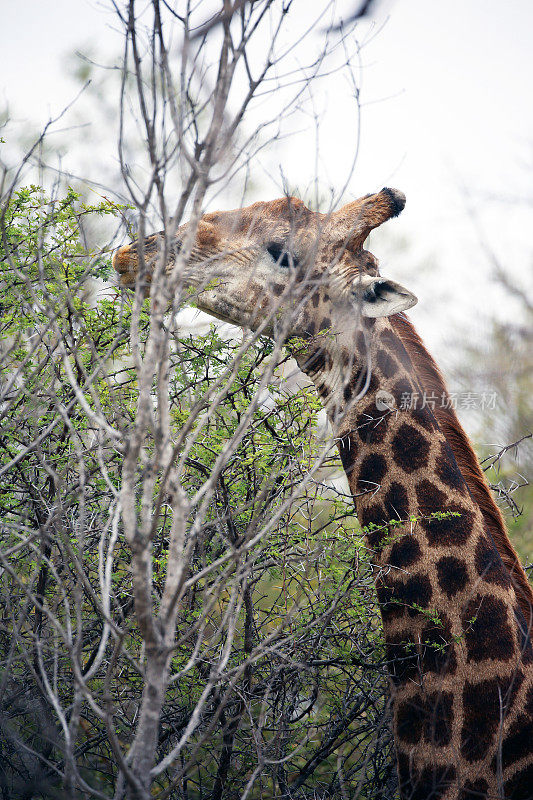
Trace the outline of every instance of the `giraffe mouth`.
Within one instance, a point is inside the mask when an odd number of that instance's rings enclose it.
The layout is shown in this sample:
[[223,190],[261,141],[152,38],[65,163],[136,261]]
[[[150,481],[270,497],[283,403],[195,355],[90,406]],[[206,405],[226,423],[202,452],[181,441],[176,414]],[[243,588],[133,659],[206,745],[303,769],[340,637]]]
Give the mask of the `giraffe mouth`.
[[[119,276],[119,282],[121,286],[133,288],[139,273],[139,241],[135,240],[129,244],[119,247],[112,255],[112,265]],[[163,233],[160,232],[147,237],[142,244],[142,257],[146,270],[145,279],[147,283],[151,283],[151,277],[158,258],[162,257],[162,249],[164,245]],[[168,243],[168,250],[166,258],[165,272],[170,270],[182,248],[182,240],[177,236]]]
[[112,266],[119,276],[119,283],[123,286],[129,286],[135,283],[137,272],[137,270],[132,263],[131,252],[131,245],[124,245],[116,250],[113,254],[112,259]]

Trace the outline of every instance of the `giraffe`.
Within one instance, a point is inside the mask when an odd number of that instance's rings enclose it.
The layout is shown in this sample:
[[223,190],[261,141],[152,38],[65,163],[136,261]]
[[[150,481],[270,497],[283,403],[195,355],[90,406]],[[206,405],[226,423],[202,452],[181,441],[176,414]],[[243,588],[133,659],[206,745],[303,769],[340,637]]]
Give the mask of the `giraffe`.
[[391,321],[410,357],[417,380],[421,387],[421,396],[443,398],[443,402],[437,403],[434,409],[436,419],[452,451],[469,490],[479,507],[501,557],[510,574],[530,635],[533,635],[533,592],[522,566],[508,536],[503,516],[493,497],[478,460],[450,400],[442,374],[411,322],[404,314],[392,316]]
[[[415,364],[421,371],[424,361],[410,328],[402,328],[402,313],[417,302],[412,292],[378,274],[378,261],[362,245],[371,230],[402,211],[406,200],[400,191],[387,188],[349,203],[330,215],[312,212],[296,197],[260,203],[236,211],[205,214],[198,225],[195,244],[187,264],[187,280],[200,287],[196,305],[224,320],[275,335],[284,321],[287,345],[312,380],[328,411],[358,516],[373,554],[376,588],[382,616],[393,706],[393,727],[401,796],[404,800],[498,798],[509,800],[533,800],[533,650],[523,609],[527,611],[528,589],[516,581],[517,558],[509,542],[494,536],[486,506],[481,509],[482,490],[471,491],[432,409],[402,406],[400,398],[420,390]],[[159,257],[171,272],[186,226],[181,227],[174,247],[168,247],[161,233],[119,249],[112,259],[124,286],[133,286],[143,260],[147,283]],[[432,361],[420,383],[440,375]],[[457,450],[468,468],[468,449],[456,442]]]

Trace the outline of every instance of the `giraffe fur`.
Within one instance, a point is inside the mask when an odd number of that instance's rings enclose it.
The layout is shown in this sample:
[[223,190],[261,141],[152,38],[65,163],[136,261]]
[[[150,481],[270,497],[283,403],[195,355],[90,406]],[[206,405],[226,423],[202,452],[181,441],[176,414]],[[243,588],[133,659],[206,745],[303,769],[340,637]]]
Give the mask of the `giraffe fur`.
[[402,800],[497,798],[501,800],[533,800],[533,651],[529,630],[531,610],[526,587],[516,580],[518,559],[509,542],[498,536],[479,485],[473,489],[472,472],[459,466],[469,464],[464,444],[451,448],[451,426],[428,408],[402,408],[401,397],[407,392],[418,392],[425,379],[423,358],[397,319],[417,300],[407,289],[379,275],[378,260],[362,246],[371,230],[401,212],[406,201],[401,192],[387,188],[347,204],[332,214],[313,213],[296,197],[255,204],[247,208],[204,215],[198,225],[195,243],[186,264],[178,256],[187,228],[182,226],[170,246],[161,233],[119,249],[113,259],[123,285],[134,286],[143,259],[146,285],[163,258],[171,293],[179,280],[198,287],[197,306],[219,318],[272,335],[284,335],[301,368],[310,376],[329,414],[358,517],[373,555],[376,588],[382,616],[393,706],[393,727]]

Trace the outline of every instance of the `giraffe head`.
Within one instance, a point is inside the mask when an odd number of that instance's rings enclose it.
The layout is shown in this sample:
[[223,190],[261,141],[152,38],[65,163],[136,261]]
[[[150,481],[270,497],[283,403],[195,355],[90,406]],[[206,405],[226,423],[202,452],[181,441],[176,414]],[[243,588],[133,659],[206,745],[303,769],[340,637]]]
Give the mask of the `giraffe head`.
[[244,209],[206,214],[200,219],[190,257],[181,267],[178,255],[188,228],[186,224],[177,230],[175,239],[170,243],[159,233],[118,249],[113,258],[114,267],[119,272],[122,285],[134,287],[141,261],[145,266],[144,274],[148,283],[158,260],[163,260],[167,274],[197,288],[197,304],[199,308],[225,321],[271,334],[281,331],[284,336],[314,339],[323,331],[332,339],[353,349],[354,337],[364,319],[388,316],[409,308],[417,302],[414,295],[394,281],[379,276],[377,259],[362,247],[370,231],[401,212],[405,204],[405,196],[397,190],[386,188],[377,193],[365,196],[330,214],[312,213],[299,199],[288,197],[268,202],[258,202]]

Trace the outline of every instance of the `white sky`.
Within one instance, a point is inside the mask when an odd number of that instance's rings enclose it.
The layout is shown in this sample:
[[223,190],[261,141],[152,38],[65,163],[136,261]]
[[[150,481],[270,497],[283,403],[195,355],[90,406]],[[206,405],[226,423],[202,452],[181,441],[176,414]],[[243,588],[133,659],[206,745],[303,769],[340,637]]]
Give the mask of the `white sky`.
[[[474,227],[467,214],[463,186],[468,188],[488,241],[504,262],[527,286],[531,285],[533,214],[533,46],[533,2],[529,0],[382,0],[381,8],[390,15],[372,24],[362,22],[357,30],[362,42],[360,81],[362,90],[361,149],[346,199],[389,185],[404,190],[409,202],[400,219],[389,224],[398,236],[406,235],[413,243],[407,251],[387,252],[386,273],[399,280],[408,277],[421,302],[413,311],[413,318],[445,367],[454,360],[446,346],[457,334],[483,336],[483,319],[488,309],[496,307],[503,316],[514,311],[491,282],[491,267],[481,252]],[[8,100],[13,115],[39,126],[73,99],[75,88],[65,71],[65,55],[89,45],[110,53],[120,47],[121,40],[114,28],[114,17],[105,0],[0,0],[0,104]],[[318,168],[321,186],[342,187],[353,154],[356,116],[347,81],[340,76],[323,81],[317,88],[313,103],[320,117],[320,162]],[[305,191],[315,174],[315,131],[311,126],[288,138],[273,162],[271,153],[258,166],[262,173],[258,200],[280,194],[279,165],[291,184]],[[302,10],[293,23],[295,36],[305,19],[322,6],[319,0],[299,0]],[[497,199],[509,196],[529,199],[529,204],[503,204]],[[355,8],[356,0],[341,0],[340,9]],[[98,155],[114,162],[115,152]],[[417,277],[416,271],[422,262],[429,264]],[[379,240],[376,236],[374,252],[380,257]],[[435,257],[433,269],[427,258]]]

